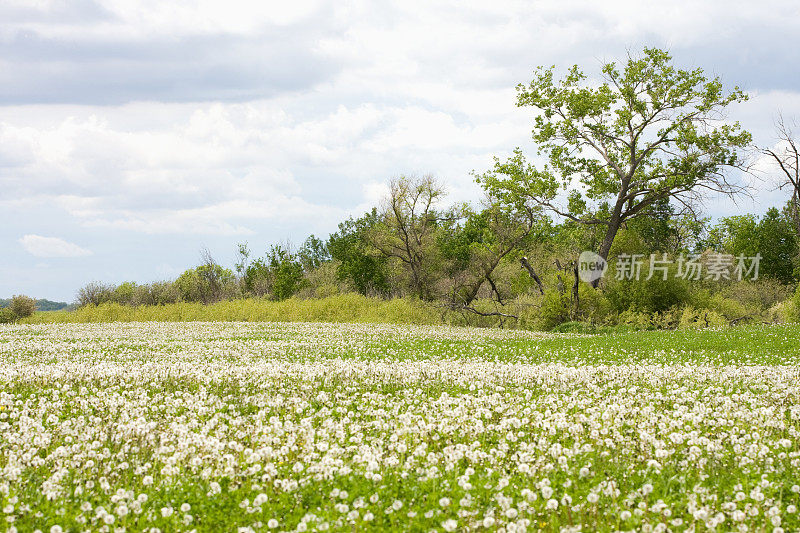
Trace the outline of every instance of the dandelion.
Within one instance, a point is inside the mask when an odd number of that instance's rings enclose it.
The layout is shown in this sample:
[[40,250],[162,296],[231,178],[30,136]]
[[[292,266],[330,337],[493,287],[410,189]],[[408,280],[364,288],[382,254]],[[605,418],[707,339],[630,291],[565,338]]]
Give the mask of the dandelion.
[[448,519],[442,523],[442,526],[444,530],[450,532],[455,531],[458,525],[457,521],[453,519]]

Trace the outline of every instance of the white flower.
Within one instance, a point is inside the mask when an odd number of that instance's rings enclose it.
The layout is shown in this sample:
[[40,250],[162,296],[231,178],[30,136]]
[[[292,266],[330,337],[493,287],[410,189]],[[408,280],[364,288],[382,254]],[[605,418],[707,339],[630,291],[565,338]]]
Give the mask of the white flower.
[[546,504],[546,509],[550,510],[554,510],[557,509],[559,504],[557,500],[553,499],[549,499]]
[[444,530],[450,532],[455,531],[458,525],[457,521],[453,519],[448,519],[442,523],[442,526]]

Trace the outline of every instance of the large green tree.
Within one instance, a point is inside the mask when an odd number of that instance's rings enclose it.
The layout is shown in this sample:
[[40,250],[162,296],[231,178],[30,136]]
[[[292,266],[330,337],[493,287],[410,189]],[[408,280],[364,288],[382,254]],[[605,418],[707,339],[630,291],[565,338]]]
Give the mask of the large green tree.
[[489,193],[511,204],[537,205],[563,218],[579,224],[601,226],[604,235],[596,251],[606,259],[623,222],[644,215],[650,207],[666,199],[690,209],[700,194],[708,191],[732,195],[745,190],[728,171],[742,165],[742,151],[750,142],[751,136],[736,123],[724,122],[726,106],[747,99],[738,87],[726,93],[719,78],[709,79],[701,69],[685,70],[674,67],[670,55],[660,49],[646,48],[639,57],[630,57],[621,69],[613,62],[602,65],[602,80],[591,80],[575,65],[561,79],[556,81],[553,68],[538,68],[530,84],[518,86],[517,106],[538,109],[532,133],[545,164],[529,163],[519,147],[505,162],[496,157],[494,168],[477,178]]

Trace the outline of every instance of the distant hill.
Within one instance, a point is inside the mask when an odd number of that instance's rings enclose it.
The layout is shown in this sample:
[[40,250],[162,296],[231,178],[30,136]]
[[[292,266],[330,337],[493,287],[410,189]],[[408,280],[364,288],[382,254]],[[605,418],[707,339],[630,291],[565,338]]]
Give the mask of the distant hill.
[[[36,300],[36,307],[38,311],[53,311],[65,309],[71,306],[65,302],[58,302],[52,301],[45,299]],[[10,299],[0,299],[0,308],[7,307],[10,305]]]

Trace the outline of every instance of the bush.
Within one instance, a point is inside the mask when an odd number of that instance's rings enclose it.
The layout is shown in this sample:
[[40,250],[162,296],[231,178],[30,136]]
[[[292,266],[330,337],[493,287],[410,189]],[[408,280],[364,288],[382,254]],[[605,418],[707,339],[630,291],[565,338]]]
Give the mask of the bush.
[[768,278],[764,278],[753,281],[744,281],[732,283],[724,288],[720,293],[727,298],[740,302],[749,307],[757,307],[763,310],[769,309],[779,302],[783,302],[790,298],[792,294],[791,287],[784,284],[776,280]]
[[686,304],[689,300],[690,295],[688,281],[674,276],[671,271],[665,280],[659,273],[649,279],[631,280],[611,280],[605,288],[605,293],[613,309],[618,312],[631,311],[649,314],[665,311],[675,306]]
[[16,317],[10,308],[0,308],[0,323],[10,323],[15,321]]
[[230,270],[213,263],[201,265],[194,269],[187,269],[175,282],[175,288],[183,301],[190,302],[212,303],[233,297],[237,293],[234,275]]
[[613,312],[611,303],[602,291],[593,288],[584,282],[579,285],[579,317],[593,324],[599,324],[603,325],[608,324],[609,319]]
[[764,313],[764,322],[776,324],[783,324],[793,322],[800,322],[800,315],[796,312],[795,305],[792,300],[788,300],[776,304]]
[[112,301],[122,305],[134,305],[134,299],[137,288],[137,284],[133,282],[124,282],[116,287],[113,291],[112,296]]
[[630,310],[625,310],[618,316],[618,323],[621,325],[625,325],[637,330],[654,329],[651,315],[647,313]]
[[708,327],[714,327],[727,325],[728,321],[721,315],[713,310],[703,309],[697,309],[687,306],[682,313],[679,325],[679,329],[700,329]]
[[558,291],[554,290],[546,290],[544,295],[541,300],[541,304],[538,327],[544,330],[550,330],[555,327],[570,320],[570,311],[572,303],[570,295],[566,293],[562,294]]
[[12,297],[9,308],[16,318],[25,318],[32,315],[36,309],[36,303],[35,299],[22,295],[16,295]]
[[749,307],[738,301],[726,298],[721,294],[714,294],[708,303],[707,308],[714,311],[725,318],[730,321],[735,320],[740,320],[746,317],[754,317],[760,314],[761,309],[756,307]]

